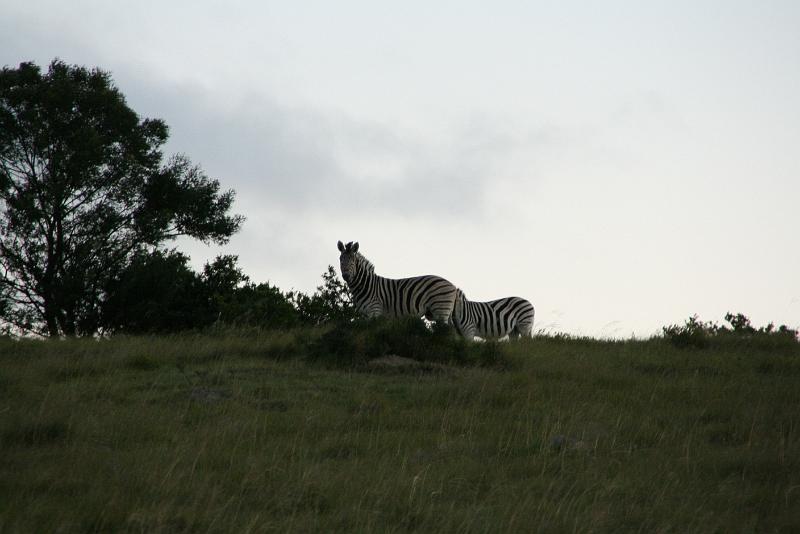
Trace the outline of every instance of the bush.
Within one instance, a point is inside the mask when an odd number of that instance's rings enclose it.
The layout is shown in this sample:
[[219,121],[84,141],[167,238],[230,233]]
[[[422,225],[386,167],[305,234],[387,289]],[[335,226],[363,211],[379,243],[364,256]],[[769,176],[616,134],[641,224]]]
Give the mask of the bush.
[[311,359],[340,366],[360,366],[372,359],[392,355],[413,359],[422,362],[449,363],[489,366],[501,366],[508,363],[503,345],[499,343],[469,343],[457,336],[451,326],[434,323],[430,328],[420,319],[412,317],[397,319],[379,318],[337,322],[325,333],[310,344],[308,352]]
[[216,306],[218,310],[218,325],[238,327],[256,327],[271,330],[294,328],[300,325],[300,318],[288,295],[284,294],[279,288],[268,283],[253,284],[248,282],[241,287],[236,288],[225,294],[216,297]]
[[101,309],[100,322],[104,332],[135,334],[156,333],[167,333],[209,326],[214,320],[214,311],[205,290],[203,278],[189,267],[189,257],[174,250],[157,250],[153,251],[139,251],[121,273],[110,281],[105,289],[106,298]]
[[338,278],[335,268],[329,265],[327,271],[322,274],[323,283],[316,288],[316,292],[310,296],[300,292],[287,292],[287,298],[291,301],[298,313],[300,322],[306,325],[314,326],[332,322],[343,322],[356,319],[358,315],[352,302],[349,290],[343,281]]
[[327,323],[348,321],[356,318],[356,312],[350,300],[349,293],[343,282],[338,279],[334,268],[329,266],[327,272],[322,274],[323,282],[311,296],[298,291],[283,292],[279,288],[268,283],[255,284],[248,282],[241,286],[222,286],[226,290],[215,293],[215,301],[218,312],[218,323],[225,326],[266,328],[271,330],[293,328],[300,326],[316,326]]
[[[322,275],[323,283],[312,296],[294,291],[284,292],[269,283],[252,283],[237,265],[238,257],[229,255],[219,256],[199,273],[189,267],[189,257],[174,250],[156,250],[138,252],[124,272],[108,284],[101,319],[103,330],[108,333],[144,334],[149,333],[173,333],[189,330],[201,330],[211,327],[258,328],[271,330],[286,329],[352,319],[356,316],[347,289],[332,266]],[[4,301],[0,297],[0,313]]]
[[729,326],[721,325],[711,322],[702,322],[696,315],[689,318],[683,326],[675,325],[663,327],[664,337],[673,345],[679,348],[687,348],[702,349],[714,345],[746,344],[751,347],[766,350],[777,350],[786,349],[794,352],[798,347],[798,331],[781,324],[777,329],[772,322],[764,327],[756,328],[752,326],[751,322],[745,315],[740,313],[735,314],[730,312],[725,315],[725,320]]
[[711,323],[703,324],[695,314],[688,319],[683,326],[675,325],[671,325],[663,328],[664,336],[675,346],[679,348],[704,348],[708,346],[708,340],[713,330]]

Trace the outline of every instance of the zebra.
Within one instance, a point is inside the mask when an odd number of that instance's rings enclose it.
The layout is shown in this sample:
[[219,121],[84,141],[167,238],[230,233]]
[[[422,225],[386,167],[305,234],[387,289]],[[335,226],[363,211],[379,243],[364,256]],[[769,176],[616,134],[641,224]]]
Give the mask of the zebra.
[[351,242],[346,245],[339,241],[341,273],[350,290],[357,310],[368,317],[376,317],[382,315],[397,317],[410,315],[420,317],[424,315],[427,319],[448,324],[454,307],[457,288],[447,280],[439,276],[429,275],[398,279],[385,278],[375,274],[373,264],[359,252],[359,242]]
[[533,305],[527,300],[520,297],[508,297],[486,302],[477,302],[468,300],[461,289],[457,289],[457,293],[452,320],[454,327],[459,334],[469,341],[473,341],[476,335],[483,338],[501,338],[507,335],[512,339],[521,336],[531,337],[535,311]]

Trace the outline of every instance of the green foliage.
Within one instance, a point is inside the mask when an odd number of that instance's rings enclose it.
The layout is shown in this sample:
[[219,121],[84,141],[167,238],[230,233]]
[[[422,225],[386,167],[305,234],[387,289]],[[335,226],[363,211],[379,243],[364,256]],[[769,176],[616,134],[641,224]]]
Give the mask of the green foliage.
[[0,289],[7,304],[0,319],[22,333],[30,332],[53,336],[93,335],[102,325],[101,310],[105,288],[126,269],[145,246],[152,248],[181,235],[223,243],[239,228],[243,217],[229,214],[234,193],[226,191],[183,156],[176,156],[163,163],[161,148],[169,136],[164,121],[139,118],[106,72],[53,61],[44,75],[36,64],[26,63],[0,71]]
[[323,276],[323,284],[310,296],[296,291],[285,293],[269,283],[253,284],[237,265],[238,257],[228,255],[218,257],[197,273],[190,268],[188,257],[176,251],[155,250],[151,252],[142,251],[135,255],[129,265],[109,282],[105,292],[107,296],[101,309],[102,332],[119,334],[168,333],[207,328],[213,325],[217,327],[258,328],[273,330],[319,325],[335,321],[347,321],[355,318],[355,312],[343,283],[337,279],[336,272],[331,266]]
[[759,348],[767,350],[792,350],[798,342],[798,331],[782,325],[776,329],[773,323],[769,323],[766,327],[754,328],[749,319],[741,313],[734,314],[729,312],[725,316],[725,320],[730,326],[721,325],[711,322],[702,322],[696,315],[689,318],[684,325],[672,325],[663,327],[664,336],[671,344],[679,348],[688,348],[701,349],[714,346],[736,344],[745,344],[753,348]]
[[214,319],[213,310],[209,305],[208,291],[202,278],[189,267],[187,256],[175,251],[157,251],[149,253],[142,252],[134,256],[131,262],[109,282],[106,292],[108,297],[103,304],[101,325],[105,332],[137,334],[148,333],[167,333],[209,325]]
[[311,296],[298,291],[282,292],[279,288],[268,283],[256,284],[248,283],[219,297],[219,323],[225,325],[258,327],[270,329],[282,329],[302,326],[315,326],[338,321],[348,321],[357,317],[346,287],[338,278],[334,268],[330,266],[322,276],[323,282]]
[[170,333],[207,328],[211,326],[256,327],[268,329],[283,329],[298,326],[300,321],[297,312],[286,295],[270,284],[252,284],[237,265],[238,257],[229,255],[221,256],[206,264],[199,274],[188,266],[188,257],[177,251],[156,251],[138,254],[124,271],[112,281],[107,290],[108,298],[103,305],[103,328],[105,332],[119,334]]
[[337,322],[308,348],[310,358],[337,366],[358,367],[373,359],[388,356],[398,356],[422,362],[502,366],[510,363],[505,354],[503,343],[468,343],[456,334],[450,326],[434,323],[430,328],[419,318],[405,317],[397,319],[379,318]]
[[268,283],[253,284],[249,282],[243,286],[218,298],[219,314],[218,324],[239,327],[245,326],[276,330],[297,327],[300,323],[299,315],[287,296],[279,288]]
[[253,284],[236,264],[238,258],[234,256],[223,256],[218,258],[211,264],[205,266],[202,278],[212,306],[214,310],[215,324],[239,327],[259,327],[269,329],[283,329],[298,326],[297,314],[288,297],[278,288],[267,283]]
[[206,290],[210,295],[210,299],[217,299],[222,298],[229,294],[248,282],[250,278],[237,266],[238,256],[232,255],[222,255],[214,259],[211,263],[207,263],[204,267],[201,276],[205,286]]
[[306,325],[318,325],[331,322],[344,322],[356,319],[358,315],[350,296],[349,290],[345,283],[338,278],[335,268],[329,264],[327,271],[322,274],[323,284],[317,287],[316,292],[310,296],[300,292],[290,292],[287,296],[293,303],[299,314],[300,321]]
[[689,318],[683,326],[673,325],[663,327],[664,336],[675,346],[679,348],[705,348],[708,344],[710,335],[713,333],[713,325],[706,325],[699,321],[699,319],[696,315]]

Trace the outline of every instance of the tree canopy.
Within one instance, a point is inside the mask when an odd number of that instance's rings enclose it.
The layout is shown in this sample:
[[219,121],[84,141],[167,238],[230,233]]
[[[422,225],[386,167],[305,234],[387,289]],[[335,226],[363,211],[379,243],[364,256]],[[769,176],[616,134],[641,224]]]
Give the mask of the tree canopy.
[[197,273],[188,266],[188,256],[173,250],[158,250],[136,255],[131,263],[111,282],[102,312],[102,331],[110,333],[145,334],[171,333],[187,330],[201,330],[215,325],[238,328],[281,329],[318,325],[331,322],[348,322],[357,316],[343,282],[337,278],[335,269],[330,265],[322,277],[322,283],[312,295],[296,291],[284,292],[269,283],[253,284],[237,265],[238,257],[231,255],[219,256]]
[[[129,106],[107,72],[53,61],[45,73],[34,63],[21,63],[18,68],[2,68],[0,81],[0,317],[18,331],[54,336],[92,334],[101,329],[103,308],[109,290],[142,255],[181,235],[209,242],[224,243],[239,229],[244,217],[229,213],[235,196],[233,190],[221,191],[220,184],[181,154],[164,159],[161,149],[168,137],[168,126],[159,119],[141,119]],[[168,264],[170,256],[160,258]]]

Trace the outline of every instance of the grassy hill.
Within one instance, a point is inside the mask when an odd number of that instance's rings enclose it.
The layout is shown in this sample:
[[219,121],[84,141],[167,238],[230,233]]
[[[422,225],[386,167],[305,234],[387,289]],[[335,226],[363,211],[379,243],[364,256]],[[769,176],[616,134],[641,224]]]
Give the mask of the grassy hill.
[[[800,530],[800,350],[797,343],[777,346],[741,341],[681,350],[662,339],[616,342],[545,337],[502,345],[484,345],[451,352],[447,345],[430,345],[430,363],[408,366],[370,365],[365,357],[349,364],[342,355],[326,360],[322,331],[275,333],[252,331],[173,336],[44,342],[0,340],[0,532],[115,531],[157,532],[372,531],[528,532],[535,531],[620,532],[787,532]],[[351,338],[345,345],[358,354],[366,341]]]

